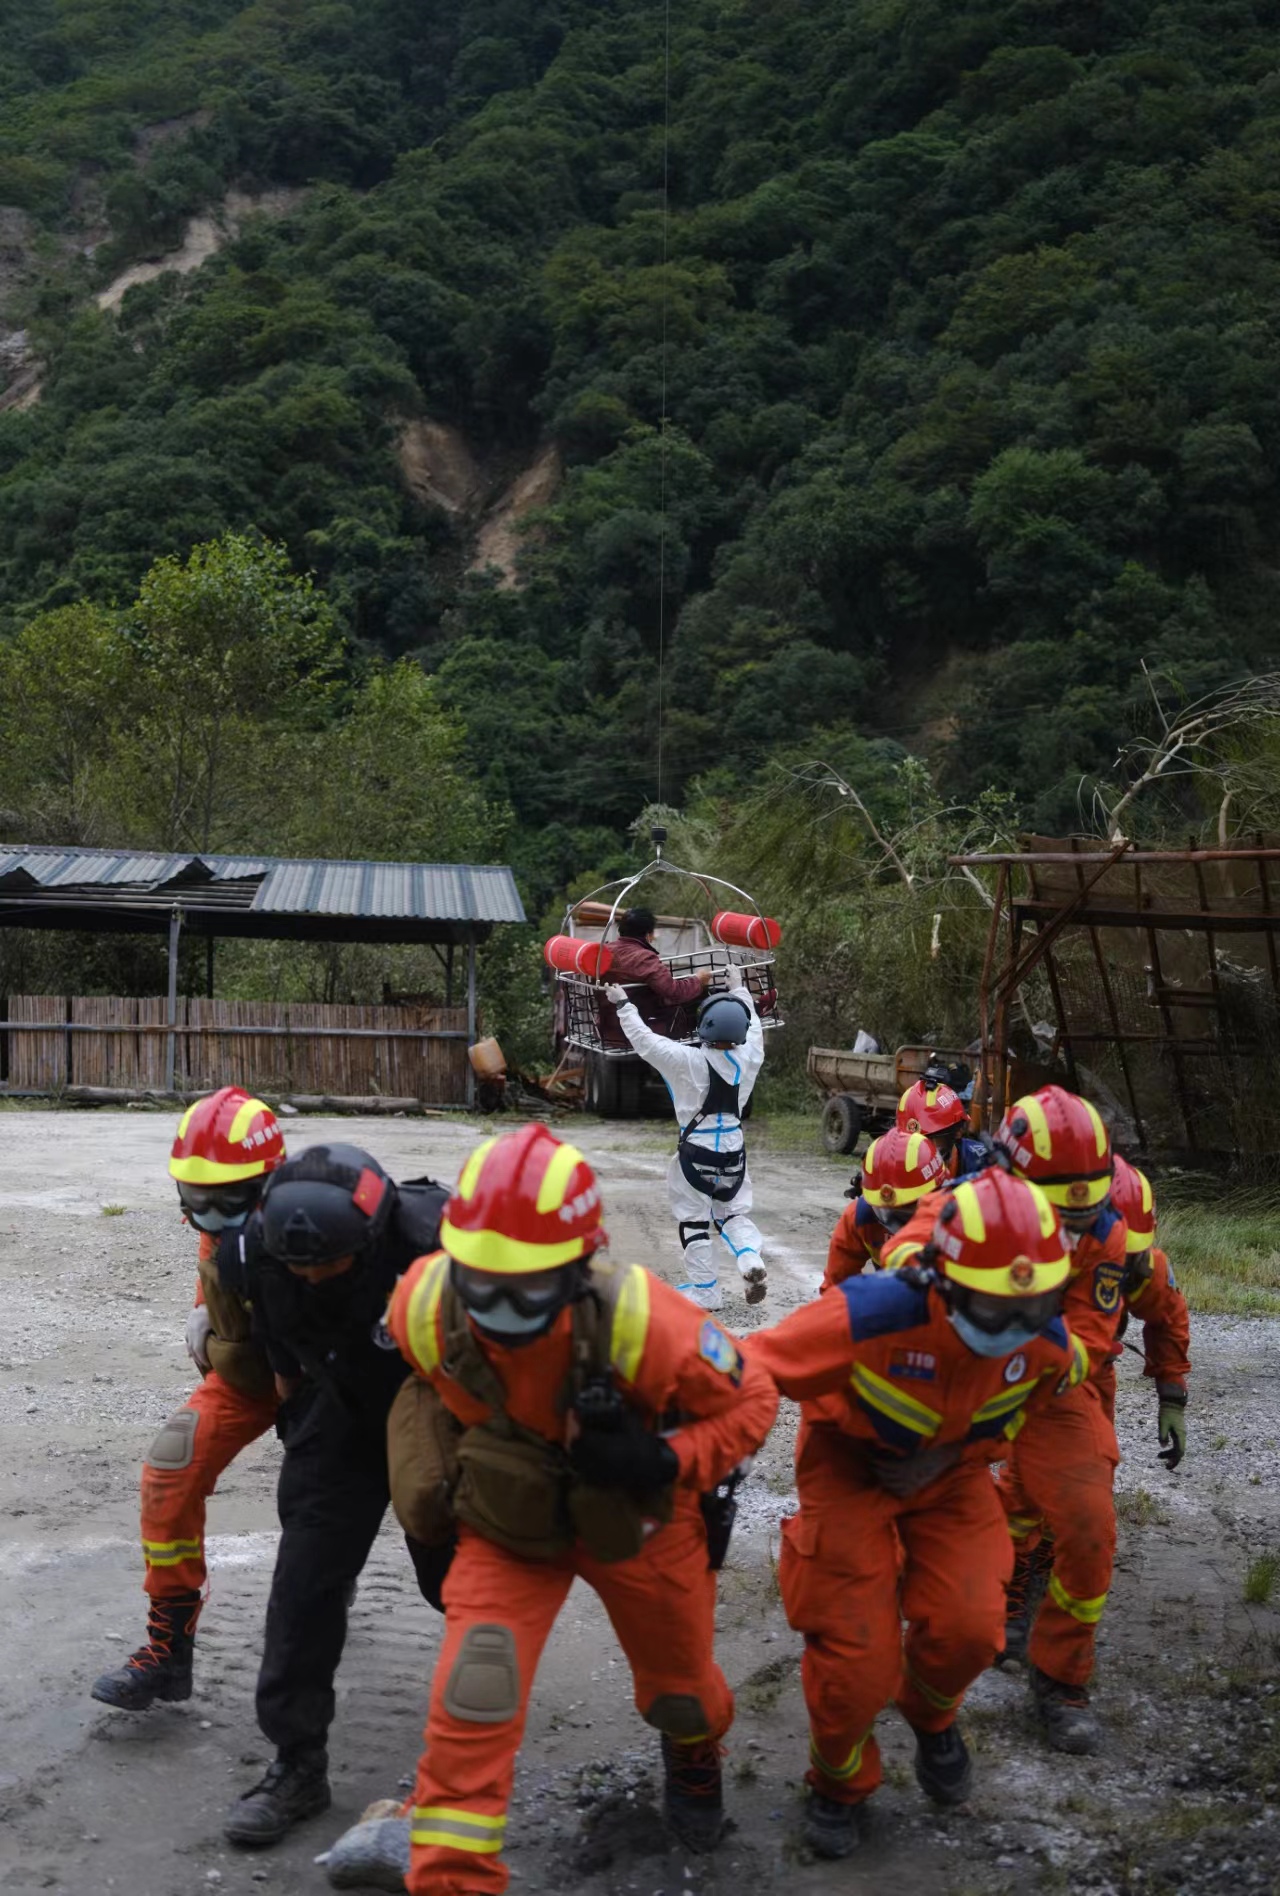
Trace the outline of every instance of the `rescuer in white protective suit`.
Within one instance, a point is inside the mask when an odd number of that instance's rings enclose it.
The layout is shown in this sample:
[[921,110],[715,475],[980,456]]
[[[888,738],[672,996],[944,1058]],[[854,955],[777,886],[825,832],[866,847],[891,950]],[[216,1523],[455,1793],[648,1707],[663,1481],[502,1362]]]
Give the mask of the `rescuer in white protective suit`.
[[698,1008],[698,1045],[679,1044],[651,1031],[622,987],[608,986],[605,997],[617,1007],[618,1022],[634,1050],[658,1071],[670,1091],[680,1131],[678,1147],[667,1171],[670,1206],[678,1224],[687,1277],[679,1290],[705,1310],[718,1310],[723,1299],[713,1252],[712,1226],[736,1261],[749,1305],[765,1297],[767,1273],[761,1256],[762,1238],[750,1215],[753,1199],[741,1118],[764,1060],[764,1034],[753,1001],[736,965],[728,968],[729,994],[710,994]]

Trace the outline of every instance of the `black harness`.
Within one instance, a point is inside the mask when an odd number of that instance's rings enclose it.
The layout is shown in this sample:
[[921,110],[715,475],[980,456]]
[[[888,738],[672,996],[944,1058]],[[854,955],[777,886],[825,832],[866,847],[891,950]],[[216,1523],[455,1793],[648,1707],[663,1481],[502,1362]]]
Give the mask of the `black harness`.
[[735,1151],[721,1153],[690,1140],[711,1114],[731,1116],[740,1122],[739,1083],[731,1083],[711,1067],[708,1090],[701,1107],[681,1133],[677,1153],[682,1173],[692,1189],[716,1202],[727,1202],[735,1196],[743,1183],[747,1164],[745,1142]]

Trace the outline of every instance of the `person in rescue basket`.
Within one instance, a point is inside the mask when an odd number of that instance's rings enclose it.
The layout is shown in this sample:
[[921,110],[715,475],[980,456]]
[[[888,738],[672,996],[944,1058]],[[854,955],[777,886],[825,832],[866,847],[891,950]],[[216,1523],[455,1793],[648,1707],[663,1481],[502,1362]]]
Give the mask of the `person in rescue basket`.
[[956,1805],[968,1796],[973,1768],[955,1719],[965,1690],[999,1650],[1012,1554],[1007,1525],[987,1464],[1027,1418],[1087,1372],[1086,1354],[1058,1315],[1070,1266],[1057,1214],[1041,1192],[998,1169],[921,1202],[920,1224],[931,1214],[931,1239],[896,1271],[849,1277],[768,1331],[755,1332],[742,1347],[802,1409],[795,1459],[800,1512],[784,1520],[779,1582],[789,1622],[806,1639],[801,1676],[811,1729],[805,1840],[823,1857],[844,1857],[859,1843],[858,1809],[882,1782],[874,1720],[894,1700],[916,1736],[916,1779],[934,1801]]
[[221,1288],[214,1261],[221,1232],[241,1227],[255,1207],[267,1177],[286,1160],[280,1127],[270,1109],[238,1087],[226,1087],[191,1106],[181,1118],[169,1161],[184,1216],[199,1234],[197,1298],[187,1322],[187,1349],[203,1379],[186,1403],[163,1424],[143,1462],[141,1486],[141,1534],[149,1609],[146,1644],[92,1685],[93,1698],[122,1710],[143,1711],[155,1701],[185,1701],[192,1693],[194,1632],[203,1604],[206,1570],[204,1547],[206,1503],[223,1471],[247,1445],[267,1431],[275,1420],[277,1397],[270,1365],[251,1337],[251,1315],[241,1299]]
[[946,1163],[930,1140],[921,1134],[894,1131],[875,1139],[867,1149],[860,1172],[855,1175],[846,1197],[851,1201],[841,1215],[830,1240],[823,1291],[870,1266],[881,1269],[883,1246],[913,1217],[923,1198],[938,1191],[946,1183]]
[[606,987],[606,998],[617,1006],[619,1023],[632,1047],[660,1073],[671,1094],[679,1128],[678,1146],[668,1168],[669,1202],[677,1222],[687,1275],[680,1292],[706,1311],[720,1309],[723,1299],[714,1264],[712,1225],[737,1263],[749,1305],[766,1295],[767,1273],[762,1258],[762,1236],[750,1216],[753,1198],[741,1119],[764,1060],[764,1034],[751,996],[735,964],[728,967],[729,993],[708,995],[698,1012],[698,1046],[675,1043],[652,1032],[620,986]]
[[[298,1822],[329,1807],[326,1741],[334,1710],[333,1682],[345,1642],[349,1596],[378,1532],[389,1501],[387,1420],[406,1368],[383,1322],[391,1287],[415,1258],[434,1247],[447,1191],[427,1180],[397,1187],[376,1160],[356,1147],[335,1144],[315,1146],[276,1170],[245,1229],[222,1242],[217,1262],[223,1284],[248,1299],[282,1399],[277,1425],[285,1449],[277,1493],[281,1535],[269,1600],[256,1704],[259,1725],[278,1753],[262,1780],[236,1802],[224,1827],[228,1841],[248,1847],[273,1844]],[[421,1592],[436,1607],[451,1548],[425,1548],[406,1536]]]
[[702,1500],[762,1445],[778,1401],[769,1377],[712,1321],[640,1265],[607,1265],[598,1182],[581,1153],[539,1125],[482,1144],[465,1164],[441,1225],[442,1253],[420,1259],[396,1287],[387,1322],[404,1355],[435,1393],[453,1464],[437,1487],[451,1488],[459,1544],[444,1590],[446,1631],[436,1666],[411,1822],[410,1896],[484,1896],[507,1888],[502,1852],[515,1763],[539,1655],[577,1576],[599,1593],[633,1673],[636,1709],[661,1735],[667,1822],[690,1849],[712,1850],[723,1830],[720,1743],[732,1721],[733,1698],[713,1655],[716,1551]]
[[708,967],[689,977],[673,977],[655,947],[656,917],[650,909],[640,908],[626,911],[618,923],[618,939],[611,944],[610,973],[615,984],[628,983],[636,990],[631,997],[645,1023],[659,1034],[669,1033],[676,1013],[681,1006],[696,1004],[706,993],[714,974]]
[[[1102,1395],[1101,1379],[1109,1377],[1124,1307],[1127,1243],[1125,1220],[1110,1204],[1113,1165],[1109,1135],[1094,1105],[1056,1085],[1016,1100],[995,1134],[995,1146],[1016,1175],[1034,1181],[1052,1201],[1064,1227],[1071,1261],[1063,1315],[1089,1352],[1089,1379],[1060,1402],[1030,1418],[1012,1446],[998,1485],[1017,1555],[1009,1591],[1003,1659],[1026,1659],[1034,1707],[1051,1748],[1074,1754],[1095,1753],[1103,1736],[1087,1690],[1094,1666],[1096,1635],[1110,1584],[1116,1541],[1113,1487],[1120,1447]],[[1053,1540],[1047,1591],[1029,1623],[1036,1593],[1037,1546],[1046,1529]],[[922,1226],[914,1219],[885,1254],[890,1266],[919,1239]]]

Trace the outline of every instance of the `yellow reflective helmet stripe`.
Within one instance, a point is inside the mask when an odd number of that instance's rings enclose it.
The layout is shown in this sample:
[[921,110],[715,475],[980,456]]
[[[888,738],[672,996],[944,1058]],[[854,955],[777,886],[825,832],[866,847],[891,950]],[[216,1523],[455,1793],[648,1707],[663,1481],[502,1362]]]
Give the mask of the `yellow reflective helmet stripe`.
[[1050,1577],[1048,1591],[1055,1604],[1082,1625],[1094,1626],[1099,1623],[1103,1615],[1108,1595],[1104,1594],[1093,1598],[1078,1598],[1070,1594],[1054,1572]]
[[924,1437],[933,1436],[943,1424],[943,1416],[898,1388],[889,1380],[878,1375],[860,1362],[853,1367],[851,1381],[859,1396],[870,1406],[897,1423]]
[[909,1135],[906,1157],[906,1163],[908,1170],[915,1170],[921,1163],[921,1150],[924,1143],[924,1135],[918,1132]]
[[810,1741],[810,1758],[816,1769],[831,1780],[838,1782],[847,1781],[856,1775],[861,1766],[866,1743],[870,1735],[868,1730],[855,1744],[843,1762],[837,1765],[830,1764],[822,1755],[816,1738],[811,1732]]
[[185,1110],[180,1120],[177,1132],[177,1139],[180,1140],[186,1136],[192,1118],[196,1110],[196,1105],[202,1102],[195,1102]]
[[1112,1174],[1108,1172],[1090,1177],[1073,1176],[1066,1178],[1035,1181],[1040,1190],[1051,1203],[1062,1209],[1078,1212],[1101,1205],[1111,1192],[1113,1181]]
[[449,1258],[443,1252],[429,1259],[410,1295],[406,1322],[407,1342],[411,1355],[424,1374],[430,1375],[439,1367],[441,1356],[438,1316],[449,1265]]
[[863,1160],[863,1173],[864,1181],[869,1173],[874,1175],[877,1148],[880,1142],[878,1138],[869,1144]]
[[1081,1103],[1085,1108],[1093,1124],[1097,1156],[1102,1160],[1106,1157],[1108,1150],[1108,1137],[1105,1125],[1098,1111],[1091,1101],[1081,1098]]
[[477,1854],[497,1854],[503,1847],[506,1819],[450,1807],[415,1806],[411,1822],[411,1843],[416,1846],[435,1845]]
[[643,1358],[650,1313],[650,1293],[648,1273],[641,1265],[629,1266],[615,1306],[610,1342],[610,1360],[613,1367],[625,1381],[634,1384],[638,1376]]
[[975,1186],[970,1182],[957,1187],[953,1195],[956,1208],[960,1218],[962,1233],[965,1239],[978,1244],[985,1242],[986,1228]]
[[[1037,1262],[1031,1266],[1033,1274],[1030,1280],[1025,1280],[1025,1272],[1020,1271],[1025,1281],[1014,1281],[1014,1264],[996,1270],[947,1263],[944,1270],[947,1278],[968,1288],[1010,1298],[1032,1296],[1057,1288],[1065,1283],[1070,1273],[1070,1262],[1065,1253],[1060,1260]],[[1020,1267],[1030,1261],[1014,1260]]]
[[468,1267],[500,1275],[522,1275],[556,1268],[584,1256],[591,1238],[581,1235],[552,1245],[516,1240],[494,1231],[462,1231],[446,1218],[440,1228],[441,1243],[451,1257]]
[[466,1162],[460,1175],[455,1194],[464,1201],[470,1200],[474,1194],[485,1159],[497,1141],[496,1136],[480,1144]]
[[240,1144],[246,1137],[255,1117],[269,1113],[268,1107],[260,1100],[254,1098],[248,1100],[239,1107],[228,1131],[228,1139],[231,1144]]
[[1040,1101],[1033,1095],[1028,1095],[1017,1102],[1016,1109],[1026,1117],[1034,1151],[1037,1157],[1047,1161],[1052,1155],[1052,1140],[1046,1115]]
[[177,1182],[200,1185],[214,1185],[234,1183],[263,1174],[265,1168],[261,1156],[238,1164],[226,1164],[193,1155],[181,1158],[171,1158],[169,1165],[169,1173]]
[[553,1153],[539,1188],[535,1209],[539,1215],[559,1211],[564,1204],[568,1183],[575,1169],[585,1162],[581,1153],[576,1147],[568,1143],[559,1145]]

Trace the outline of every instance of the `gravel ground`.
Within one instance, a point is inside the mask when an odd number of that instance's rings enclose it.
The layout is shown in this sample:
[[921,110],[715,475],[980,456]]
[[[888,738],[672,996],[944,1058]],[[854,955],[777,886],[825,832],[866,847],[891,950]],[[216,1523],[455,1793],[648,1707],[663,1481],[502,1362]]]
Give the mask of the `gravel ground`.
[[[718,1610],[720,1657],[739,1697],[728,1765],[734,1831],[709,1863],[668,1845],[654,1815],[656,1744],[631,1709],[628,1676],[594,1596],[577,1587],[551,1641],[535,1691],[511,1823],[513,1890],[611,1896],[759,1890],[909,1896],[1050,1892],[1280,1891],[1280,1580],[1272,1604],[1245,1604],[1249,1563],[1280,1548],[1280,1321],[1197,1319],[1189,1458],[1173,1475],[1156,1460],[1153,1396],[1131,1355],[1122,1364],[1119,1401],[1121,1546],[1115,1585],[1101,1635],[1097,1699],[1110,1733],[1103,1757],[1071,1761],[1040,1748],[1019,1675],[987,1674],[970,1694],[963,1721],[979,1764],[976,1794],[963,1810],[940,1815],[921,1801],[911,1775],[909,1734],[893,1713],[881,1722],[889,1775],[866,1847],[847,1865],[815,1865],[798,1842],[805,1733],[797,1643],[781,1612],[774,1575],[779,1517],[794,1503],[789,1466],[795,1418],[788,1404],[746,1490]],[[191,1387],[181,1332],[194,1278],[192,1236],[178,1225],[164,1165],[172,1123],[158,1113],[2,1113],[0,1124],[0,1643],[4,1656],[0,1758],[0,1890],[151,1896],[324,1890],[314,1858],[373,1798],[393,1792],[412,1770],[440,1624],[417,1597],[399,1539],[385,1529],[362,1581],[340,1682],[333,1750],[334,1810],[264,1857],[241,1857],[221,1843],[220,1817],[268,1754],[253,1721],[252,1691],[274,1548],[275,1439],[259,1441],[230,1469],[210,1509],[211,1601],[201,1625],[194,1699],[138,1717],[109,1712],[86,1696],[94,1675],[138,1644],[144,1617],[137,1538],[137,1467],[157,1425]],[[845,1178],[816,1152],[775,1152],[762,1125],[753,1156],[759,1223],[773,1243],[771,1297],[759,1313],[729,1307],[729,1324],[765,1320],[813,1294]],[[615,1255],[642,1258],[675,1280],[678,1254],[661,1187],[668,1143],[661,1127],[576,1122],[573,1133],[601,1170]],[[331,1136],[369,1145],[394,1172],[451,1175],[477,1135],[474,1121],[304,1121],[290,1129],[294,1147]]]

